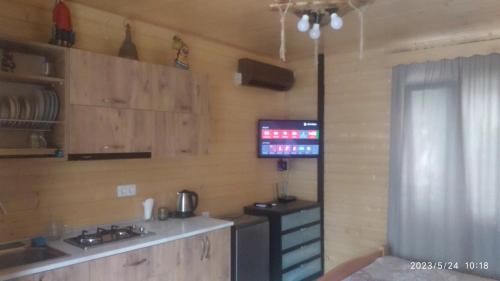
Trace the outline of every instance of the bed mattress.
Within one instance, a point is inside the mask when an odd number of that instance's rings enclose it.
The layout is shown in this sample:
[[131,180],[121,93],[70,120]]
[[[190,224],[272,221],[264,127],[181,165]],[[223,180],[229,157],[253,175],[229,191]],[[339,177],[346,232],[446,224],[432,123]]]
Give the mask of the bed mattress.
[[437,269],[412,269],[409,261],[400,258],[389,256],[378,258],[375,262],[355,273],[343,281],[496,281],[496,280],[478,277],[449,270]]

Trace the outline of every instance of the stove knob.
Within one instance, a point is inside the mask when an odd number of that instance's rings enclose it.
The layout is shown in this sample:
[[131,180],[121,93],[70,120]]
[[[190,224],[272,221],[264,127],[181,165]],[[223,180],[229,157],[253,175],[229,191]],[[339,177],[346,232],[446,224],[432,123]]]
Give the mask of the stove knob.
[[145,233],[146,231],[144,227],[142,226],[140,227],[139,228],[139,232],[141,233]]

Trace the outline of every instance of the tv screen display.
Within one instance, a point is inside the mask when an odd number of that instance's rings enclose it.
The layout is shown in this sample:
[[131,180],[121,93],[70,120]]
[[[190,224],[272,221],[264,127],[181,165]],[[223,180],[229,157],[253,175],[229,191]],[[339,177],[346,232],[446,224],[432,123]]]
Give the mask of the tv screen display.
[[263,158],[314,158],[319,156],[319,124],[317,121],[303,120],[259,120],[258,125],[258,157]]

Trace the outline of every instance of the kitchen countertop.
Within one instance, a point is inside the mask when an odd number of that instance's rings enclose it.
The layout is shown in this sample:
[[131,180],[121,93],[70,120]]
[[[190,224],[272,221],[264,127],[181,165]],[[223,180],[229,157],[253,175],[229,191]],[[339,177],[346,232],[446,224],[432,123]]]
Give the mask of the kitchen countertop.
[[147,231],[155,232],[154,235],[106,244],[85,250],[69,244],[61,240],[47,243],[49,246],[64,252],[69,255],[63,257],[18,267],[0,270],[0,281],[6,281],[12,279],[60,268],[101,258],[156,245],[171,241],[185,238],[227,227],[233,226],[233,222],[199,216],[186,219],[170,219],[166,221],[150,221],[152,222],[137,221],[118,223],[117,225],[137,224],[145,227]]

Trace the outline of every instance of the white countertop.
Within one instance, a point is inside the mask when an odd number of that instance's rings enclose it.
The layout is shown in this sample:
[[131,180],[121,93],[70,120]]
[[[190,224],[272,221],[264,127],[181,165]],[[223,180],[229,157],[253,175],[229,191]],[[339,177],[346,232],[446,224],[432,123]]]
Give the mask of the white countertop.
[[[154,235],[117,242],[111,243],[86,250],[74,246],[62,241],[48,242],[49,246],[68,254],[68,256],[14,268],[0,270],[0,281],[6,281],[12,279],[60,268],[126,252],[165,243],[171,241],[185,238],[227,227],[233,226],[233,222],[199,216],[185,219],[170,219],[164,222],[160,221],[144,222],[137,221],[133,222],[128,222],[128,224],[137,224],[145,227],[147,231],[155,232]],[[119,225],[124,225],[127,223],[120,223]]]

